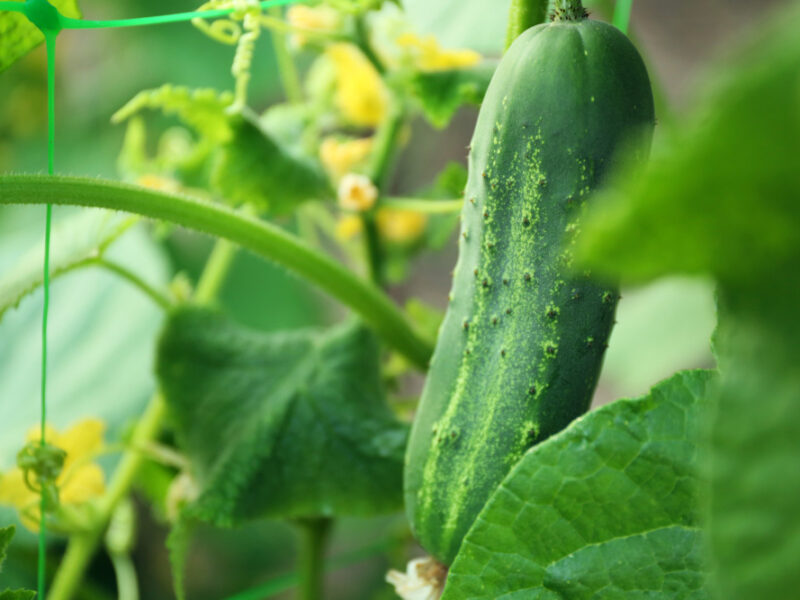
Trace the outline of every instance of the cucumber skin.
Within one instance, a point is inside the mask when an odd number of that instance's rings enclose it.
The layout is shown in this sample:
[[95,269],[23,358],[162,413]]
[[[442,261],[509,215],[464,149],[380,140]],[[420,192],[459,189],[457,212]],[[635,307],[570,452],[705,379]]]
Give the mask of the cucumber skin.
[[515,41],[499,65],[481,109],[471,147],[458,259],[448,310],[441,329],[407,449],[404,487],[407,514],[416,538],[429,553],[449,566],[470,526],[497,485],[528,448],[560,430],[588,409],[598,378],[619,295],[613,290],[571,273],[570,242],[581,206],[612,165],[618,147],[636,134],[637,160],[647,158],[655,119],[652,94],[645,64],[630,41],[616,28],[593,20],[546,23],[529,29]]

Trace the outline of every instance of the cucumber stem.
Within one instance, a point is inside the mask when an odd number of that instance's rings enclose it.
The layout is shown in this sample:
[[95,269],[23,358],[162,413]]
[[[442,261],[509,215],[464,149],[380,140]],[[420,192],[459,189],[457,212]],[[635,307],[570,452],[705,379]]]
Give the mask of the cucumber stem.
[[548,0],[512,0],[509,15],[509,24],[507,32],[506,45],[506,49],[526,30],[545,21],[549,4]]
[[581,0],[555,0],[554,5],[554,9],[552,19],[554,21],[580,21],[585,19],[588,15],[582,4]]

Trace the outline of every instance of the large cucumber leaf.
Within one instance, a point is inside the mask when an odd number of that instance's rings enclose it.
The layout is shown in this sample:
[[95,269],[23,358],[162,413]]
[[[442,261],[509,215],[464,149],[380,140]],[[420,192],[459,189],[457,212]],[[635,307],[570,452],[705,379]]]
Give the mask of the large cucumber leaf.
[[305,518],[341,515],[366,515],[394,511],[401,506],[401,474],[407,427],[396,420],[384,401],[379,371],[379,350],[374,336],[361,325],[348,324],[324,333],[303,331],[270,335],[243,329],[217,313],[198,309],[183,309],[172,316],[160,341],[157,368],[181,447],[189,458],[201,493],[187,511],[190,516],[225,527],[258,517]]
[[[44,35],[20,12],[0,11],[0,73],[44,41]],[[76,0],[50,0],[51,4],[57,8],[65,17],[80,18],[81,14]]]
[[469,532],[450,571],[443,600],[518,598],[546,600],[608,598],[663,600],[707,598],[698,516],[699,484],[697,458],[701,411],[714,375],[707,371],[687,371],[676,375],[655,387],[647,396],[634,400],[621,400],[583,416],[563,431],[527,452],[494,493]]

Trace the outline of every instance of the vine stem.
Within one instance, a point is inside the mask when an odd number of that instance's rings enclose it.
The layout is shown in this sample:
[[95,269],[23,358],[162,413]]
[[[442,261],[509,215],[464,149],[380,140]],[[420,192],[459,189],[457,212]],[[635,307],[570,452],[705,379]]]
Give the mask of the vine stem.
[[104,258],[88,259],[86,265],[95,265],[104,269],[114,274],[127,281],[134,286],[154,301],[154,303],[166,311],[173,307],[173,302],[165,295],[146,282],[137,274],[125,267],[113,261],[108,260]]
[[357,313],[390,345],[421,369],[425,369],[431,353],[430,344],[415,331],[392,300],[378,288],[358,277],[336,261],[312,249],[298,239],[272,224],[240,214],[225,206],[183,196],[120,183],[81,178],[57,176],[8,175],[0,177],[0,204],[43,204],[89,206],[129,212],[173,223],[231,241],[283,266],[324,290]]
[[299,558],[300,587],[298,593],[298,600],[322,600],[324,588],[325,552],[332,525],[332,520],[327,518],[301,520],[297,523],[301,530],[301,542]]
[[[288,101],[292,104],[297,104],[303,101],[303,94],[302,87],[296,66],[287,46],[287,36],[284,32],[273,29],[270,33],[272,38],[279,75]],[[274,7],[270,9],[270,13],[277,21],[281,15],[281,11],[280,7]]]
[[549,4],[548,0],[512,0],[509,15],[509,22],[506,41],[506,49],[526,30],[545,21]]
[[[123,454],[122,458],[113,475],[105,494],[100,499],[94,519],[94,527],[89,531],[72,536],[67,549],[54,579],[48,600],[69,600],[79,588],[86,569],[99,544],[117,506],[127,496],[141,466],[146,458],[144,454],[138,451],[132,450]],[[132,447],[138,447],[155,439],[159,433],[166,414],[166,407],[161,393],[156,393],[153,397],[135,428],[131,442]]]

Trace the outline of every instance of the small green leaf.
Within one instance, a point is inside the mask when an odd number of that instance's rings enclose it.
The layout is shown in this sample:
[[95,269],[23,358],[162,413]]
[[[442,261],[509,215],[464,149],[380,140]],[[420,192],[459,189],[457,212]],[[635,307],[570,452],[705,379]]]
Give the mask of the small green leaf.
[[[8,526],[10,527],[0,528],[0,571],[2,568],[2,564],[6,557],[7,549],[15,532],[15,526]],[[36,596],[36,592],[25,590],[6,590],[0,592],[0,600],[31,600]]]
[[325,198],[331,195],[327,179],[318,165],[291,152],[265,131],[263,127],[251,116],[231,117],[232,137],[224,146],[212,175],[212,184],[225,199],[236,204],[251,203],[263,210],[267,210],[272,214],[288,214],[299,204],[305,201]]
[[465,104],[479,105],[482,101],[494,71],[494,65],[483,64],[469,69],[459,69],[437,72],[424,72],[416,73],[411,81],[411,91],[420,103],[423,112],[432,125],[438,128],[446,127],[458,109]]
[[112,116],[112,123],[120,123],[131,118],[143,110],[159,110],[166,115],[175,115],[180,121],[211,141],[221,143],[230,139],[231,134],[229,118],[226,112],[233,102],[233,95],[229,92],[221,92],[208,88],[195,89],[167,84],[161,87],[140,92]]
[[[52,279],[87,264],[101,257],[108,247],[139,220],[135,217],[121,218],[115,214],[103,211],[87,211],[60,223],[54,228],[51,241],[52,252],[50,262],[50,271]],[[14,267],[0,275],[0,321],[8,310],[17,306],[22,299],[40,287],[43,282],[43,243],[40,242],[26,254],[19,258]]]
[[202,493],[187,511],[191,517],[224,526],[259,517],[296,518],[343,515],[368,515],[396,510],[401,504],[401,471],[407,427],[396,420],[384,402],[379,370],[379,350],[374,336],[361,325],[348,324],[322,334],[305,331],[270,335],[246,330],[211,312],[188,308],[172,315],[160,342],[157,369],[182,449],[190,459]]
[[609,191],[594,198],[583,226],[580,258],[597,272],[622,277],[628,282],[640,282],[675,273],[711,273],[721,282],[751,285],[763,277],[765,264],[791,271],[800,261],[797,226],[800,221],[800,178],[796,160],[800,150],[800,112],[797,107],[797,66],[800,62],[800,7],[781,7],[779,14],[717,74],[708,76],[710,90],[695,115],[683,120],[678,130],[666,132],[667,141],[654,150],[653,159],[643,172],[629,171],[619,174]]
[[543,600],[605,598],[647,599],[708,598],[703,589],[705,577],[697,530],[698,470],[696,463],[699,419],[713,374],[706,371],[681,372],[655,387],[648,396],[634,400],[620,400],[579,418],[570,427],[529,451],[512,470],[488,502],[468,534],[451,569],[443,600],[458,599],[534,598]]
[[[22,12],[0,11],[0,73],[44,41],[44,36],[39,29],[30,22]],[[77,4],[77,0],[50,0],[51,4],[57,8],[65,17],[80,18],[81,14]]]

